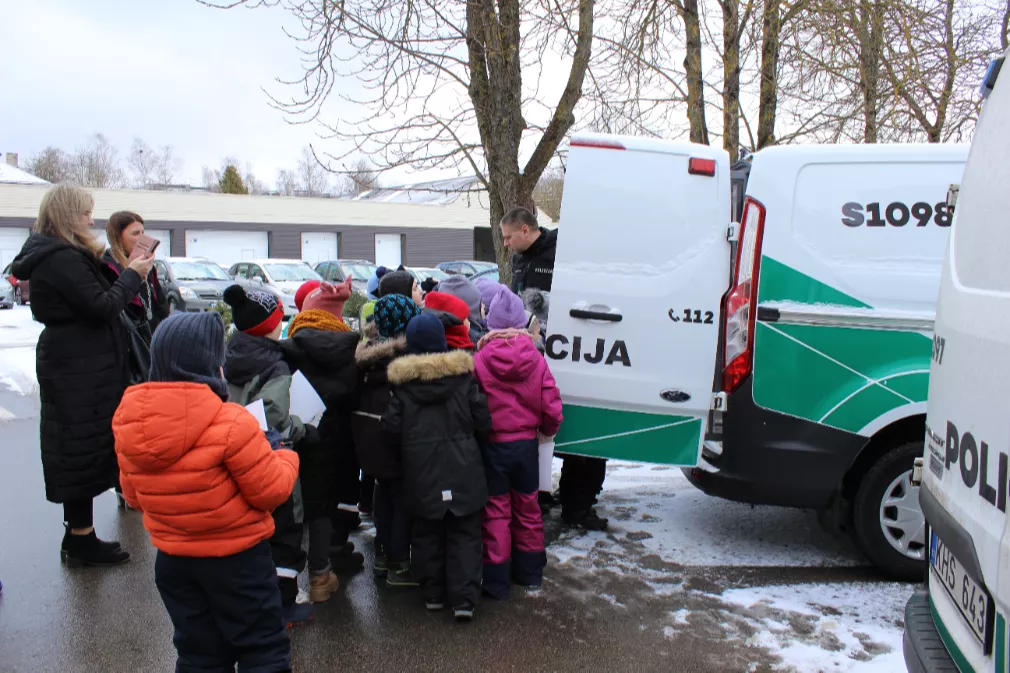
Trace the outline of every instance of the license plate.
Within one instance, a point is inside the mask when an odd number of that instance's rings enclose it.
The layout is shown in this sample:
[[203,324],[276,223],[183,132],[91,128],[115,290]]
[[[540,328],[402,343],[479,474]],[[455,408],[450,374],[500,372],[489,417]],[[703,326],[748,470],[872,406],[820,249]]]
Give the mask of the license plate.
[[986,655],[991,653],[994,613],[993,602],[987,591],[976,583],[965,571],[962,565],[950,550],[945,546],[936,533],[931,531],[930,558],[930,568],[938,584],[942,585],[972,632],[982,646]]

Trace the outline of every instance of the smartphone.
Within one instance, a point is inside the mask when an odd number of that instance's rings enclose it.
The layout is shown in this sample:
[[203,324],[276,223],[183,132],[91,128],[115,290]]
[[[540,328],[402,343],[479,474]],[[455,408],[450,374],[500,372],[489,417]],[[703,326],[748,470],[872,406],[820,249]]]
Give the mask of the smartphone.
[[138,239],[132,254],[131,255],[131,259],[135,259],[142,256],[152,256],[160,244],[160,240],[156,239],[145,234],[142,234]]

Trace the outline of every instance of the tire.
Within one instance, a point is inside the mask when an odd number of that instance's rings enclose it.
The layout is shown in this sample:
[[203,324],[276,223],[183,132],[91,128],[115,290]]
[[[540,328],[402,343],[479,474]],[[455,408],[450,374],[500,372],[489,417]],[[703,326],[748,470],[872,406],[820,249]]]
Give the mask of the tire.
[[169,300],[169,306],[168,306],[170,314],[174,313],[180,310],[179,302],[172,296]]
[[[906,581],[920,581],[925,573],[925,562],[928,546],[924,538],[925,527],[918,501],[918,487],[911,487],[909,480],[915,458],[923,456],[923,441],[914,441],[897,446],[879,458],[863,476],[855,496],[853,512],[853,539],[869,560],[891,579]],[[902,553],[898,547],[906,544],[909,553]],[[918,526],[914,520],[913,509],[919,514]],[[892,504],[884,504],[889,499]]]

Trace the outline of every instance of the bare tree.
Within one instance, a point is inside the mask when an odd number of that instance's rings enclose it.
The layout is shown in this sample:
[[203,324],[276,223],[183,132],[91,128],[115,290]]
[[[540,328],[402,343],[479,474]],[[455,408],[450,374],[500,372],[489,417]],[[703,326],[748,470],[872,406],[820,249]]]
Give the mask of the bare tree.
[[721,55],[723,66],[722,104],[723,108],[723,147],[730,155],[731,161],[735,161],[739,155],[740,142],[741,40],[752,14],[755,0],[745,0],[741,13],[741,0],[718,0],[722,13],[722,28],[723,50]]
[[245,171],[242,178],[249,194],[260,195],[269,193],[268,189],[264,183],[256,178],[252,170],[251,164],[247,162],[245,165]]
[[156,154],[146,142],[139,138],[134,138],[130,153],[127,159],[127,163],[131,171],[133,186],[139,188],[150,188],[155,181],[155,177],[158,159]]
[[[590,60],[596,0],[470,0],[448,3],[437,0],[344,0],[340,2],[277,1],[296,18],[303,30],[297,38],[306,64],[304,76],[292,83],[296,93],[290,98],[273,102],[302,122],[318,119],[337,82],[345,75],[357,78],[366,92],[361,98],[345,97],[368,110],[363,118],[349,124],[328,126],[334,137],[352,140],[349,151],[329,159],[337,165],[354,154],[371,155],[379,170],[408,165],[418,169],[469,167],[489,192],[490,216],[497,257],[507,283],[509,257],[497,225],[505,210],[519,204],[532,206],[532,190],[573,124]],[[523,70],[539,72],[543,55],[551,48],[572,63],[563,90],[548,96],[537,90],[536,79],[524,88]],[[237,0],[216,6],[263,5],[255,0]],[[531,149],[524,165],[519,164],[520,149],[525,141]],[[459,105],[463,96],[469,97],[469,105]],[[355,54],[353,60],[344,56],[349,50]]]
[[304,196],[317,197],[321,196],[329,191],[329,182],[327,170],[317,159],[311,147],[305,146],[296,168],[299,190]]
[[64,151],[49,145],[37,154],[28,158],[25,165],[25,170],[38,178],[55,183],[71,178],[70,158]]
[[218,169],[214,169],[207,166],[202,166],[202,181],[203,185],[208,191],[215,192],[220,192],[221,190],[220,184],[222,176],[222,171]]
[[119,166],[117,150],[103,134],[97,133],[91,139],[89,144],[77,149],[70,158],[70,177],[81,185],[96,188],[114,188],[124,186],[126,181],[124,173]]
[[174,149],[171,145],[164,145],[157,155],[154,174],[158,184],[163,188],[174,183],[177,175],[182,167],[182,159],[175,156]]
[[543,212],[556,222],[560,220],[560,215],[564,181],[564,170],[560,168],[548,168],[542,175],[533,194],[533,198],[538,211]]
[[344,176],[340,192],[340,194],[345,196],[361,194],[379,186],[379,177],[377,172],[367,160],[361,157]]
[[277,174],[276,187],[278,193],[283,196],[295,196],[297,189],[297,179],[294,171],[287,169],[280,169]]

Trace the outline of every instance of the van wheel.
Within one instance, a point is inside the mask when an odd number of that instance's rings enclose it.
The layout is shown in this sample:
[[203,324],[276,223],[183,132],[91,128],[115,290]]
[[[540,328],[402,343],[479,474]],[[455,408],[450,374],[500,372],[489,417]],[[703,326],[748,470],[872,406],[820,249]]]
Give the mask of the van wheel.
[[911,485],[911,478],[914,460],[923,454],[923,443],[918,441],[898,446],[881,457],[863,477],[855,497],[853,515],[853,536],[856,543],[870,560],[887,575],[893,579],[911,581],[922,580],[926,555],[925,524],[919,503],[919,487]]

